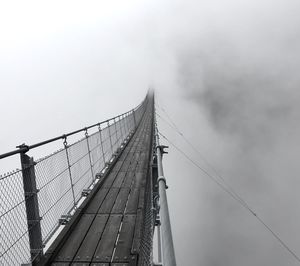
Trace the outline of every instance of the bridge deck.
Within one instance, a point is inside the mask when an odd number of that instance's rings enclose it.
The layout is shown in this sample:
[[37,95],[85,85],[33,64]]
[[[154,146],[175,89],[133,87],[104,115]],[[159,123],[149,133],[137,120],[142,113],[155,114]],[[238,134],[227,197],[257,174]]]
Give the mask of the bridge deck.
[[[152,110],[147,110],[144,117],[135,133],[112,168],[110,172],[94,194],[92,198],[86,206],[82,208],[80,218],[76,224],[70,228],[67,235],[60,244],[56,246],[55,250],[52,249],[46,254],[52,258],[47,263],[55,266],[74,265],[81,266],[85,265],[102,266],[107,266],[111,265],[118,266],[136,265],[139,252],[142,231],[146,179],[149,167],[152,132]],[[147,108],[152,108],[149,104]]]

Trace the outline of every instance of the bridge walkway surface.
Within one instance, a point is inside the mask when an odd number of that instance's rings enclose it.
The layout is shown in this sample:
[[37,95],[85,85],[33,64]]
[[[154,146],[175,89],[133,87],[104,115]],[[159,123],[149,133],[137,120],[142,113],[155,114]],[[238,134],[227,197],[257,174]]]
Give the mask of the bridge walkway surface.
[[42,264],[46,265],[61,266],[70,265],[85,266],[89,265],[98,266],[121,266],[137,265],[140,250],[142,236],[145,204],[145,190],[147,178],[150,177],[149,170],[151,159],[153,131],[153,105],[148,104],[143,118],[138,126],[136,131],[120,153],[118,158],[112,163],[111,168],[98,183],[87,198],[83,204],[79,207],[74,216],[48,250],[44,256]]

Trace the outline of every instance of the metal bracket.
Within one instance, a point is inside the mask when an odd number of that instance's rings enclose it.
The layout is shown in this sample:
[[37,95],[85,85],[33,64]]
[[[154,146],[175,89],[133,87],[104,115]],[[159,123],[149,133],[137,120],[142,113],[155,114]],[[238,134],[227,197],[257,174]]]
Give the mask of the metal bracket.
[[156,219],[155,222],[155,226],[160,226],[161,224],[161,223],[160,219]]
[[66,150],[68,147],[67,136],[65,134],[61,137],[64,139],[63,144]]
[[96,179],[101,179],[99,178],[103,177],[103,173],[97,173],[96,175]]
[[22,150],[22,153],[25,153],[29,151],[29,146],[24,143],[15,147],[18,148]]
[[168,154],[168,152],[164,150],[169,148],[169,146],[162,145],[158,145],[156,148],[156,149],[159,148],[161,152],[162,156],[164,154]]
[[83,197],[86,197],[90,194],[91,190],[92,189],[83,189],[82,194]]
[[73,215],[68,214],[66,215],[62,215],[60,219],[59,220],[59,224],[62,225],[66,225],[70,220],[72,216]]
[[159,196],[157,192],[156,194],[153,198],[153,200],[155,207],[158,211],[159,212],[160,205],[159,202]]
[[109,161],[105,163],[106,165],[106,167],[110,167],[111,164],[113,164]]
[[88,129],[85,127],[84,129],[85,133],[85,137],[88,138],[89,137],[88,133]]
[[157,180],[157,184],[158,183],[161,181],[163,181],[165,184],[165,188],[168,189],[168,187],[166,183],[166,180],[164,176],[159,176]]

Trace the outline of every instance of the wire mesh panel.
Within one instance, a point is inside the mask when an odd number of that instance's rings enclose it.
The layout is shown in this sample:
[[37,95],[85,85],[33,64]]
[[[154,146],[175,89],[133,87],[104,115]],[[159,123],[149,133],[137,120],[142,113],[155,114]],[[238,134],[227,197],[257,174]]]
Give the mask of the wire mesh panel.
[[134,115],[137,123],[139,123],[139,122],[141,119],[145,111],[147,104],[147,99],[148,101],[147,97],[142,104],[134,111]]
[[110,124],[108,127],[109,129],[111,141],[112,146],[112,150],[117,150],[115,149],[119,146],[118,143],[118,138],[117,134],[116,125],[114,124]]
[[102,133],[99,131],[89,136],[88,141],[89,142],[90,154],[92,165],[92,170],[93,174],[100,173],[101,171],[105,166],[105,162],[104,147],[103,148],[101,139],[102,137],[100,134]]
[[140,252],[139,262],[138,265],[141,266],[151,266],[153,262],[153,253],[152,255],[153,239],[154,226],[155,218],[153,212],[153,200],[152,187],[150,183],[151,182],[147,182],[145,193],[145,200],[144,217],[141,243]]
[[108,162],[109,160],[112,156],[112,147],[111,138],[109,132],[109,127],[107,127],[101,130],[102,140],[102,145],[104,152],[105,161]]
[[35,168],[37,187],[39,189],[38,196],[40,215],[42,217],[41,224],[43,242],[45,242],[58,225],[58,221],[62,214],[65,214],[73,205],[73,201],[67,161],[66,150],[63,149],[47,157],[37,161]]
[[[140,266],[153,266],[153,237],[155,221],[156,218],[154,214],[153,195],[153,190],[152,171],[148,171],[148,177],[146,183],[144,195],[145,199],[145,203],[143,213],[143,218],[142,237],[140,247],[140,254],[138,264]],[[143,113],[138,113],[136,118],[141,120]],[[142,106],[141,108],[146,108]]]
[[134,115],[135,114],[131,113],[126,117],[127,122],[126,120],[126,125],[128,128],[128,130],[134,129],[135,127],[135,122]]
[[30,261],[27,220],[26,218],[25,201],[23,190],[22,172],[19,170],[15,172],[0,178],[0,186],[1,190],[0,197],[0,265],[17,265],[21,262],[25,262]]
[[[53,235],[59,226],[62,216],[71,215],[82,198],[82,192],[93,185],[96,179],[97,174],[101,173],[125,139],[135,130],[145,110],[146,100],[141,105],[132,111],[101,123],[88,127],[90,128],[98,126],[97,131],[89,135],[87,128],[38,144],[32,146],[39,147],[56,140],[63,139],[63,148],[47,156],[37,160],[31,165],[36,187],[33,192],[37,198],[36,204],[40,221],[41,240],[42,244],[46,244]],[[26,210],[28,194],[25,198],[22,170],[18,171],[0,178],[0,265],[18,265],[22,263],[30,262],[33,253],[30,249],[29,241],[33,231],[32,227],[28,227]],[[68,143],[68,135],[80,134],[80,140],[74,143]],[[30,151],[30,146],[24,145],[25,149],[24,154]]]
[[85,138],[75,143],[67,148],[69,158],[70,168],[70,180],[72,187],[73,185],[74,197],[75,197],[74,201],[77,202],[81,196],[81,192],[91,184],[93,180],[92,169],[91,164],[89,158],[89,153],[87,143],[87,139]]

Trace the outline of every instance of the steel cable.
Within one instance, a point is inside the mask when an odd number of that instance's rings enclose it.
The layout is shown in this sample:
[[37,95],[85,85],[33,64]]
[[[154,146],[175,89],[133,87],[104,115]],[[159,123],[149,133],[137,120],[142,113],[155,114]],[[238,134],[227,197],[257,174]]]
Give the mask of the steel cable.
[[263,225],[265,229],[269,231],[282,246],[300,263],[300,259],[296,253],[279,237],[280,236],[266,224],[263,219],[258,216],[256,212],[255,212],[247,205],[243,199],[242,201],[233,194],[224,185],[220,183],[211,175],[196,162],[192,159],[183,151],[178,147],[164,135],[160,132],[158,133],[171,145],[179,152],[189,161],[206,175],[210,178],[224,191],[236,201],[250,213]]

